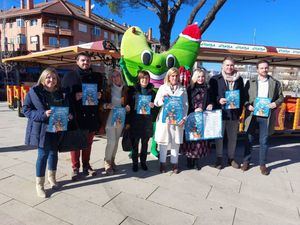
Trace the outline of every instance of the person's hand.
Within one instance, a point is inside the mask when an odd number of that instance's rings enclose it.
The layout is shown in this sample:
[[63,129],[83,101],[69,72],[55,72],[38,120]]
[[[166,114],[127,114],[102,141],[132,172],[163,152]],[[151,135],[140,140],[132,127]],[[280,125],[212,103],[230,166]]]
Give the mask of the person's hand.
[[249,111],[253,112],[254,111],[254,107],[251,105],[249,105],[248,108]]
[[186,121],[184,120],[186,119],[183,119],[178,123],[179,127],[183,127]]
[[102,93],[100,92],[97,93],[97,98],[100,99],[101,99]]
[[271,102],[273,103],[268,104],[269,108],[272,109],[276,108],[277,107],[275,102]]
[[46,116],[49,117],[50,117],[50,116],[52,112],[52,110],[46,110],[45,113]]
[[76,100],[77,101],[81,99],[82,99],[82,92],[77,92],[75,96]]
[[206,110],[207,110],[211,111],[213,107],[212,103],[211,105],[210,103],[208,106],[207,104]]
[[220,98],[219,103],[222,105],[226,104],[227,101],[226,98]]
[[154,103],[153,102],[149,102],[149,106],[150,108],[154,108]]
[[73,116],[71,113],[69,113],[68,118],[68,120],[73,120],[74,117]]
[[130,128],[130,124],[126,124],[125,127],[125,129],[129,129]]
[[126,112],[129,112],[130,111],[130,107],[131,106],[127,105],[125,107]]
[[194,110],[196,112],[203,112],[203,109],[199,107]]
[[105,109],[113,109],[113,105],[110,103],[106,103],[104,106]]

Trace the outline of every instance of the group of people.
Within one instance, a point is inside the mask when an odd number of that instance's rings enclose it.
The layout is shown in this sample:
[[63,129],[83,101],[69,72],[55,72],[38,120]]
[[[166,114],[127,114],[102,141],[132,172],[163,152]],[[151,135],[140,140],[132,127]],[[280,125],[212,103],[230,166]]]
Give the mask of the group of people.
[[[188,168],[200,168],[199,159],[207,155],[210,151],[210,142],[206,140],[192,141],[186,141],[184,135],[184,126],[189,113],[218,109],[222,109],[222,127],[223,137],[226,129],[227,136],[228,164],[235,168],[240,168],[244,171],[248,170],[255,133],[257,126],[259,130],[260,156],[260,169],[262,174],[267,175],[269,172],[266,165],[268,146],[268,138],[274,127],[274,110],[283,102],[283,97],[280,82],[268,75],[269,63],[265,61],[258,61],[257,66],[258,77],[251,79],[244,85],[243,79],[237,74],[234,68],[234,59],[230,57],[225,58],[222,65],[222,72],[206,82],[206,72],[201,69],[194,69],[188,88],[181,84],[179,70],[173,67],[168,70],[164,79],[164,84],[156,91],[150,81],[150,74],[146,71],[140,71],[137,75],[137,84],[133,87],[127,87],[123,80],[122,75],[119,70],[114,70],[108,77],[108,85],[104,87],[103,77],[91,70],[91,57],[86,53],[79,53],[76,59],[77,69],[65,75],[61,81],[55,69],[49,67],[43,71],[36,85],[31,88],[24,101],[23,112],[28,119],[25,143],[38,147],[38,155],[36,163],[36,184],[37,196],[46,197],[44,188],[46,168],[48,163],[48,181],[53,189],[57,189],[56,175],[58,156],[58,145],[60,138],[60,132],[54,133],[47,132],[47,128],[52,111],[50,106],[66,106],[70,108],[68,119],[68,130],[80,129],[88,131],[87,139],[89,144],[86,149],[71,151],[72,173],[71,177],[73,181],[80,179],[80,163],[82,163],[82,171],[84,175],[96,176],[97,172],[89,165],[93,139],[101,124],[106,128],[107,144],[105,149],[104,168],[107,175],[113,175],[117,169],[115,160],[119,141],[124,129],[129,129],[132,146],[132,169],[135,173],[140,169],[147,170],[147,152],[149,139],[153,136],[159,149],[160,172],[167,172],[166,161],[168,151],[170,151],[170,161],[172,165],[172,170],[175,174],[179,172],[178,163],[179,150],[186,156]],[[167,98],[173,96],[182,97],[182,119],[175,124],[166,123],[163,118],[163,107]],[[235,160],[235,151],[240,117],[242,112],[245,105],[245,127],[246,135],[244,160],[242,166]],[[82,105],[82,83],[97,84],[98,105]],[[268,117],[259,117],[253,115],[255,97],[268,97],[272,100],[269,106],[271,112]],[[240,107],[236,109],[225,109],[226,100],[225,95],[226,90],[240,90]],[[150,96],[151,100],[149,101],[150,113],[142,114],[137,111],[137,99],[140,94]],[[215,167],[219,169],[223,168],[223,138],[215,140],[216,148],[216,160]],[[113,110],[117,107],[123,107],[126,112],[126,121],[116,126],[113,122]],[[140,141],[141,148],[139,153],[139,145]],[[155,129],[152,128],[155,122]]]

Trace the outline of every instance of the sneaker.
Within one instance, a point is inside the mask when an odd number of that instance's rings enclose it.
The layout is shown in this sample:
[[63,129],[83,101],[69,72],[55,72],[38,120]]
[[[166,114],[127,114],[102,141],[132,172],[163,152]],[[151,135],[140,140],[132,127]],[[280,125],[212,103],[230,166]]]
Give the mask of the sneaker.
[[241,166],[241,170],[245,172],[245,171],[249,170],[250,167],[249,162],[243,162],[243,165]]
[[240,164],[239,164],[233,159],[228,159],[228,165],[232,166],[233,168],[238,169],[240,168]]
[[72,173],[71,177],[72,181],[76,181],[79,180],[79,169],[74,169],[72,172]]
[[148,168],[146,164],[147,163],[141,163],[141,168],[145,171],[149,170],[148,169]]
[[217,159],[214,167],[217,169],[221,170],[223,167],[222,163],[223,165],[223,158],[221,157],[217,157]]
[[96,170],[95,170],[90,167],[86,168],[83,168],[83,174],[87,176],[89,175],[94,176],[98,175],[97,174]]
[[132,168],[133,172],[138,172],[138,165],[137,164],[133,164]]
[[267,175],[265,176],[269,175],[269,171],[267,167],[265,165],[261,165],[260,168],[262,176],[263,175]]

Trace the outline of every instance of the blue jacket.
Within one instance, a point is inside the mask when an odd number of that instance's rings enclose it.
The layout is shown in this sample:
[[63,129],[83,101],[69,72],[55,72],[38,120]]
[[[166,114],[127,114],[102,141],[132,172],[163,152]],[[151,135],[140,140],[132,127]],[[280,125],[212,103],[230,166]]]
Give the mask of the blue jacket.
[[23,113],[28,119],[25,138],[25,144],[28,145],[37,147],[42,148],[47,147],[53,149],[51,150],[57,149],[57,145],[59,136],[59,134],[46,132],[48,124],[49,119],[44,112],[49,109],[49,105],[45,96],[45,89],[41,86],[35,86],[31,88],[27,95],[26,95],[22,110]]

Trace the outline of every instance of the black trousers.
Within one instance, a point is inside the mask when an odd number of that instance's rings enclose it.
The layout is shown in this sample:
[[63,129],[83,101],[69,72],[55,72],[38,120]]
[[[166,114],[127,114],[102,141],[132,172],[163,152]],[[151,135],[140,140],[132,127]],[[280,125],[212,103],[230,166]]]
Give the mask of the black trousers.
[[147,156],[148,144],[149,138],[142,138],[138,137],[140,138],[132,138],[132,158],[133,164],[138,164],[138,154],[139,150],[138,148],[139,140],[141,140],[141,145],[140,160],[141,164],[146,163]]

